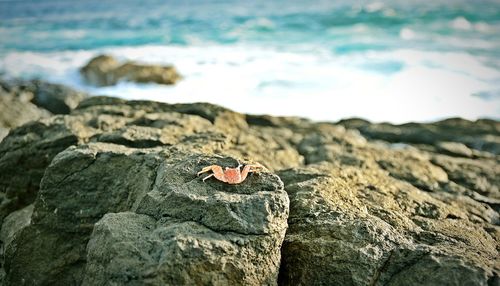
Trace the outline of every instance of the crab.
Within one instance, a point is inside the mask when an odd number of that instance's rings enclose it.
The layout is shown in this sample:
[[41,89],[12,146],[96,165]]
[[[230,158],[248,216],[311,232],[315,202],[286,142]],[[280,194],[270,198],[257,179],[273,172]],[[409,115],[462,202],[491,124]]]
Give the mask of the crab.
[[[257,173],[261,170],[267,170],[264,166],[258,163],[254,164],[249,164],[244,166],[238,162],[238,167],[234,168],[229,168],[227,167],[223,170],[221,166],[217,165],[212,165],[205,167],[199,172],[197,174],[198,176],[203,173],[212,171],[213,173],[207,176],[202,179],[204,181],[209,178],[213,176],[220,181],[230,184],[238,184],[243,182],[247,177],[248,173]],[[243,170],[240,168],[243,167]]]

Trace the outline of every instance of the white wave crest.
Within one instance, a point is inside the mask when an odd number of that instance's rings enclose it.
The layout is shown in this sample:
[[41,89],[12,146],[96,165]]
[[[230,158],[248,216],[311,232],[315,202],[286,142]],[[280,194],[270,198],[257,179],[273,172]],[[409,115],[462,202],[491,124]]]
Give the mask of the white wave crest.
[[[191,102],[206,101],[225,106],[241,112],[252,113],[301,116],[317,120],[331,121],[354,116],[376,121],[388,121],[397,123],[411,121],[426,121],[453,116],[475,119],[481,117],[500,117],[500,99],[496,97],[487,99],[473,95],[490,90],[497,90],[500,79],[500,71],[485,64],[484,59],[464,53],[443,53],[424,51],[406,50],[360,53],[339,56],[323,51],[293,52],[245,46],[196,46],[186,47],[164,46],[145,46],[141,47],[111,48],[89,51],[38,53],[11,52],[0,58],[0,66],[9,76],[38,77],[51,81],[62,83],[97,94],[114,95],[129,99],[148,99],[167,102]],[[108,53],[118,58],[158,64],[174,64],[185,78],[175,86],[165,86],[153,84],[137,84],[124,82],[112,87],[98,88],[85,85],[77,70],[94,56],[101,53]],[[392,63],[398,63],[393,70]],[[387,66],[392,69],[388,73]]]

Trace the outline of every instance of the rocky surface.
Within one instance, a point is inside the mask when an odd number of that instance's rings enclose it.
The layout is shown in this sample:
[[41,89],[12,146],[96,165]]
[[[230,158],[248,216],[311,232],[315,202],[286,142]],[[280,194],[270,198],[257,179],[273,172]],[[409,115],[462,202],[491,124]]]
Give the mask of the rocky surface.
[[122,63],[108,55],[99,55],[88,62],[85,66],[80,69],[81,74],[88,83],[97,86],[105,86],[114,85],[121,81],[129,81],[141,83],[155,83],[169,85],[174,84],[182,78],[173,66],[149,65],[129,61]]
[[392,142],[400,142],[431,145],[449,155],[459,155],[478,154],[478,151],[487,151],[497,155],[500,154],[500,140],[498,136],[500,132],[500,124],[493,120],[485,119],[481,119],[474,122],[459,118],[452,118],[428,124],[414,123],[410,123],[399,125],[394,125],[386,123],[375,124],[359,119],[349,119],[338,122],[345,127],[358,129],[363,135],[371,139],[377,139]]
[[73,89],[63,85],[46,82],[38,80],[0,80],[0,86],[7,92],[19,98],[22,98],[22,101],[29,101],[40,108],[48,111],[53,114],[67,114],[79,104],[84,98],[88,97],[88,94]]
[[[500,139],[499,122],[486,120],[471,122],[457,119],[425,125],[391,126],[393,135],[369,135],[370,124],[360,120],[347,120],[339,124],[315,123],[303,119],[244,115],[210,104],[167,104],[144,101],[128,101],[105,97],[92,97],[85,100],[68,115],[59,115],[26,124],[12,131],[0,145],[0,215],[4,222],[0,235],[5,251],[5,285],[177,285],[181,284],[252,285],[498,285],[500,268],[498,256],[500,233],[499,157],[495,145]],[[227,185],[212,178],[204,182],[196,174],[202,167],[213,164],[234,168],[238,162],[260,162],[270,170],[249,177],[240,185]],[[418,130],[422,130],[423,139],[419,140]]]
[[40,119],[49,117],[53,114],[67,114],[78,105],[80,101],[87,97],[87,94],[72,89],[62,85],[45,82],[37,80],[6,80],[0,78],[0,142],[6,136],[11,128],[17,127],[31,121],[35,121]]
[[47,117],[51,115],[50,113],[44,110],[39,108],[35,105],[29,101],[12,95],[0,90],[0,127],[7,130],[24,124],[30,121],[32,121]]

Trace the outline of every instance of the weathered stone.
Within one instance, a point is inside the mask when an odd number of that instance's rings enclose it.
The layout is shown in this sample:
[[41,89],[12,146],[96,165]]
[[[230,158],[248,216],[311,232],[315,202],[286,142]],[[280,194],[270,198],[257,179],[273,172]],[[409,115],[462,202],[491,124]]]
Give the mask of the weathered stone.
[[474,122],[459,118],[451,118],[439,122],[424,124],[414,123],[410,123],[399,125],[394,125],[386,123],[378,124],[372,124],[366,121],[357,119],[340,121],[339,124],[343,125],[349,128],[356,128],[364,135],[372,139],[378,139],[393,142],[402,142],[420,144],[438,145],[442,142],[456,142],[465,144],[469,148],[488,151],[497,155],[500,154],[500,122],[486,119],[481,119]]
[[102,86],[113,85],[117,83],[118,79],[115,77],[114,70],[120,66],[119,62],[114,58],[108,55],[99,55],[88,62],[85,66],[81,68],[80,72],[88,83],[98,86]]
[[448,174],[451,180],[457,183],[488,197],[500,200],[500,165],[498,159],[484,159],[480,161],[466,158],[457,158],[440,155],[435,155],[432,160],[435,164],[442,167]]
[[67,114],[79,104],[79,102],[89,96],[87,94],[59,84],[50,83],[38,80],[14,80],[6,81],[0,79],[0,81],[3,85],[8,93],[23,102],[31,102],[35,105],[54,114]]
[[415,150],[408,149],[404,150],[392,150],[389,152],[383,152],[383,154],[377,156],[377,162],[381,168],[388,171],[391,176],[408,182],[423,190],[433,191],[439,188],[441,184],[448,182],[448,178],[447,174],[444,170],[430,162],[428,157]]
[[[366,132],[377,126],[361,120],[344,121],[344,126],[327,123],[316,123],[297,118],[245,115],[211,104],[173,104],[102,97],[92,97],[84,100],[68,115],[43,119],[12,130],[0,145],[0,213],[2,217],[35,202],[31,222],[16,230],[13,236],[0,237],[8,246],[5,253],[6,285],[78,285],[111,284],[115,285],[214,284],[275,284],[280,257],[279,249],[286,226],[288,200],[279,178],[268,172],[250,175],[241,185],[228,185],[211,178],[204,182],[195,174],[204,166],[214,164],[234,168],[239,163],[259,162],[280,175],[291,202],[289,225],[281,255],[280,284],[335,285],[429,284],[434,285],[496,285],[500,266],[498,255],[500,199],[498,195],[498,156],[492,148],[498,137],[497,122],[485,120],[474,122],[455,119],[426,125],[414,124],[393,127],[391,138],[371,137]],[[476,142],[483,142],[487,148],[480,147]],[[418,137],[419,132],[425,132],[423,139]],[[346,129],[349,124],[359,130]]]
[[9,131],[9,129],[7,128],[0,127],[0,142],[8,135]]
[[[88,98],[70,116],[57,116],[28,124],[13,131],[0,145],[0,193],[4,195],[0,203],[0,222],[8,213],[32,203],[36,196],[40,182],[45,170],[55,155],[70,146],[95,141],[114,143],[132,147],[168,146],[177,144],[179,148],[209,152],[223,149],[228,143],[228,137],[223,134],[206,119],[191,114],[203,109],[203,114],[211,114],[213,121],[224,109],[211,105],[200,104],[200,108],[187,105],[172,105],[150,102],[127,102],[122,100],[102,97]],[[179,109],[182,113],[173,110]]]
[[38,108],[30,102],[23,101],[16,97],[9,94],[4,95],[0,95],[0,127],[7,129],[17,127],[26,123],[30,121],[34,121],[43,118],[49,117],[50,113],[44,110]]
[[155,83],[169,85],[174,84],[181,79],[181,78],[176,69],[172,66],[149,65],[132,62],[128,62],[118,67],[114,72],[116,77],[116,78],[140,83]]
[[406,183],[393,179],[379,170],[359,169],[352,167],[323,164],[279,172],[290,198],[290,209],[289,226],[282,250],[282,263],[280,277],[280,285],[403,285],[485,285],[498,277],[497,250],[497,241],[479,225],[468,219],[466,210],[440,201]]
[[[201,165],[225,162],[221,159],[164,148],[148,149],[134,149],[112,144],[94,143],[77,147],[71,147],[57,155],[47,170],[36,202],[31,224],[23,229],[16,241],[16,245],[7,249],[6,269],[8,285],[46,285],[55,283],[61,285],[80,283],[84,278],[89,285],[104,284],[110,279],[120,283],[125,279],[123,271],[139,263],[150,248],[138,249],[137,256],[131,256],[121,262],[110,259],[118,252],[130,253],[129,242],[135,244],[129,239],[146,235],[146,240],[154,244],[154,251],[147,267],[132,270],[142,274],[135,279],[148,281],[152,276],[157,283],[177,284],[185,282],[218,284],[220,279],[227,279],[233,283],[275,283],[279,266],[281,241],[284,237],[288,212],[288,198],[278,177],[267,173],[250,177],[245,185],[229,186],[216,181],[204,182],[195,176]],[[89,243],[87,256],[86,247],[95,223],[108,213],[131,211],[148,216],[148,221],[159,223],[147,233],[144,229],[139,232],[132,219],[128,230],[103,218],[104,229],[96,228],[94,237],[103,244]],[[186,239],[207,246],[200,257],[200,247],[193,246],[191,255],[187,248],[177,244]],[[192,270],[178,268],[179,265],[190,265]],[[118,241],[115,248],[102,247]],[[164,243],[156,242],[163,237]],[[108,232],[113,226],[118,229]],[[195,275],[201,269],[203,274]],[[169,223],[164,218],[172,218]],[[179,257],[181,250],[186,251]],[[120,248],[122,238],[124,246]]]
[[38,106],[43,108],[55,114],[68,114],[72,110],[77,107],[80,102],[88,96],[87,94],[67,87],[62,85],[49,83],[40,81],[34,81],[34,84],[36,87],[34,91],[34,98],[33,103]]
[[30,224],[34,206],[33,204],[21,209],[13,212],[5,219],[1,228],[0,235],[0,285],[4,285],[5,273],[4,264],[4,252],[6,248],[10,247],[11,242],[15,239],[17,234],[24,228]]
[[[72,147],[57,155],[47,170],[35,206],[32,218],[32,223],[19,234],[14,247],[6,248],[6,269],[8,285],[73,285],[81,283],[85,266],[86,246],[95,222],[108,212],[118,212],[127,210],[132,206],[137,196],[146,192],[154,178],[157,158],[117,145],[106,145],[100,144],[77,148]],[[88,177],[100,178],[87,181]]]
[[34,200],[39,187],[39,183],[47,167],[54,156],[69,146],[78,143],[78,137],[69,130],[62,117],[58,117],[46,119],[38,122],[33,122],[13,130],[1,143],[0,148],[0,191],[3,195],[0,205],[0,220],[13,211],[32,203]]
[[149,216],[132,213],[119,213],[117,214],[108,214],[97,223],[88,246],[88,261],[83,285],[99,285],[111,282],[121,285],[179,285],[196,284],[225,285],[275,285],[279,263],[280,238],[269,236],[244,235],[230,232],[220,233],[195,222],[168,218],[164,218],[157,221]]
[[3,247],[6,248],[12,241],[17,233],[22,229],[30,224],[34,206],[35,205],[31,204],[24,208],[11,213],[8,217],[6,217],[1,228],[0,235],[0,239],[3,243]]
[[461,143],[451,142],[440,142],[436,144],[438,148],[441,153],[453,156],[465,157],[469,157],[469,158],[473,156],[474,152],[465,145]]
[[150,83],[150,82],[169,85],[174,84],[181,79],[181,77],[173,66],[169,66],[151,65],[141,64],[133,62],[126,62],[122,64],[112,57],[108,55],[100,55],[90,60],[88,64],[80,69],[80,72],[88,83],[98,86],[106,86],[113,85],[122,80],[127,81],[131,81],[141,83]]

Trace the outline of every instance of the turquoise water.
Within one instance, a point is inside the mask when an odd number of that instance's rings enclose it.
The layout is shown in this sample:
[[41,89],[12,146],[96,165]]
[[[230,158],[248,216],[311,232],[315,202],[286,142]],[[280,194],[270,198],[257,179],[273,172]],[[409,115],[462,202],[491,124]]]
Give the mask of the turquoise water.
[[[40,1],[0,1],[0,71],[8,76],[39,77],[97,93],[117,95],[127,98],[146,98],[171,102],[210,101],[244,112],[304,116],[320,120],[333,120],[353,116],[364,117],[371,120],[401,122],[413,120],[433,120],[449,116],[460,116],[473,119],[480,117],[500,117],[500,2],[494,1],[356,1],[300,1],[251,1],[244,3],[233,1],[152,1],[113,0],[65,1],[44,0]],[[122,83],[112,88],[93,88],[83,83],[76,70],[89,59],[102,51],[124,59],[174,64],[186,79],[176,87]]]

